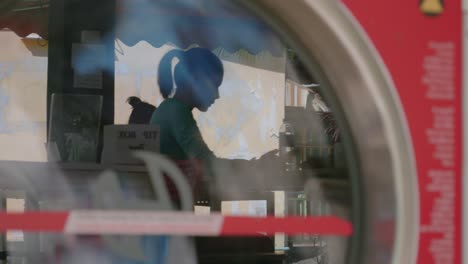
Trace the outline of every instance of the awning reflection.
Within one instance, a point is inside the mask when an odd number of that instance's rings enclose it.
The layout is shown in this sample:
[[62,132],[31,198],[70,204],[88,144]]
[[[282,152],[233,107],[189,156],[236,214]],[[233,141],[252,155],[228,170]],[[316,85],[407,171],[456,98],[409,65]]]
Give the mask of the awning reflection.
[[[242,9],[235,1],[215,0],[116,0],[116,14],[115,37],[130,47],[141,41],[146,41],[156,48],[168,43],[180,48],[184,49],[194,45],[211,49],[221,47],[230,52],[245,50],[252,54],[256,54],[262,51],[268,51],[275,55],[281,55],[283,51],[281,43],[269,28],[257,17]],[[49,17],[49,4],[54,5],[48,0],[35,0],[31,1],[19,0],[10,0],[0,5],[0,28],[9,28],[21,37],[25,37],[31,33],[36,33],[47,40],[49,22],[54,23],[54,17]]]

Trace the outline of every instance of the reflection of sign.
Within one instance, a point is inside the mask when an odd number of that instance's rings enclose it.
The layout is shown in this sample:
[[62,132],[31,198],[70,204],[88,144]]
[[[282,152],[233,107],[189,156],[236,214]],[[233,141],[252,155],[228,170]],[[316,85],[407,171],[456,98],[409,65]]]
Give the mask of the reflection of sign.
[[110,125],[104,127],[104,146],[102,158],[102,163],[125,164],[132,164],[141,163],[141,161],[135,158],[131,154],[132,151],[143,150],[153,152],[159,152],[159,128],[151,125]]
[[223,215],[229,215],[250,216],[267,216],[267,200],[246,200],[244,201],[221,201],[221,211]]
[[72,46],[72,63],[74,71],[74,81],[73,86],[77,88],[83,88],[102,89],[102,69],[105,65],[105,45],[89,44],[80,44],[74,43]]
[[428,15],[433,16],[441,14],[444,10],[444,4],[443,0],[420,0],[420,9],[424,14]]

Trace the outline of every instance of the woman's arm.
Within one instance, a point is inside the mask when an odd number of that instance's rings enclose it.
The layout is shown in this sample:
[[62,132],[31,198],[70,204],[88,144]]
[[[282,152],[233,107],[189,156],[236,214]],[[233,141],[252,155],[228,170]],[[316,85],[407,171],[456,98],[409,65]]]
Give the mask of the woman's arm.
[[176,121],[173,127],[173,134],[176,140],[185,153],[190,158],[198,159],[204,161],[208,161],[216,157],[206,144],[195,121],[191,115],[183,115],[180,119]]

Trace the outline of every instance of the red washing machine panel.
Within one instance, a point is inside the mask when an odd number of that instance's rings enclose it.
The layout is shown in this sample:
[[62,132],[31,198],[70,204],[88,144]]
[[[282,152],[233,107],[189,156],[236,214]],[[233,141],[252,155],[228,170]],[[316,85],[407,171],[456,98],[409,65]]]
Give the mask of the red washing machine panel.
[[427,0],[398,0],[386,1],[364,0],[343,0],[366,31],[382,58],[391,76],[401,100],[411,134],[417,167],[419,187],[419,238],[418,263],[422,264],[439,263],[461,263],[461,246],[462,136],[462,5],[461,1]]

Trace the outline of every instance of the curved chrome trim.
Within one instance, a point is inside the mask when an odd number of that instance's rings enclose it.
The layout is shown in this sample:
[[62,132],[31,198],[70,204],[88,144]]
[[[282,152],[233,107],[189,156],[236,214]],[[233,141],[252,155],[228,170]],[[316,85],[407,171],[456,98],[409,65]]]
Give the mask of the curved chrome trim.
[[[336,99],[334,104],[344,111],[360,161],[360,170],[362,174],[362,188],[366,196],[364,203],[364,234],[361,263],[391,263],[400,264],[416,262],[418,243],[419,204],[416,167],[409,130],[392,80],[378,54],[356,22],[339,1],[333,0],[296,0],[292,1],[272,0],[258,0],[245,3],[266,18],[283,36],[295,48],[302,53],[310,70],[316,62],[330,82],[332,90],[329,96]],[[395,222],[396,230],[391,245],[380,244],[379,235],[385,222],[390,220]],[[392,257],[382,259],[385,254]]]

